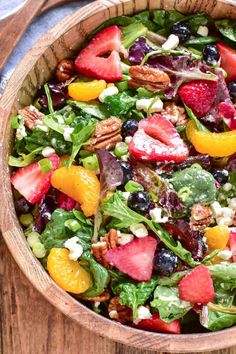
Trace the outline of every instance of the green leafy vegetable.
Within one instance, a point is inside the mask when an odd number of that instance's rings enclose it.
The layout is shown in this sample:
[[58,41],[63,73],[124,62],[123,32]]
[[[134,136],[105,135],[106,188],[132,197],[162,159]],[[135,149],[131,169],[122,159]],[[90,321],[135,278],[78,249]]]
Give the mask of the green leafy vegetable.
[[157,278],[152,278],[150,281],[146,282],[137,282],[139,283],[132,282],[120,283],[116,281],[113,281],[111,285],[112,290],[115,295],[119,295],[120,297],[120,304],[125,305],[133,309],[133,319],[135,320],[137,316],[137,310],[138,306],[142,305],[146,304],[145,303],[149,298],[153,292],[157,284]]
[[53,114],[54,112],[53,104],[49,88],[48,84],[46,84],[45,83],[44,88],[47,98],[48,107],[50,114]]
[[39,154],[40,154],[43,149],[44,148],[40,147],[38,148],[37,148],[28,154],[20,153],[20,155],[18,158],[13,156],[10,156],[8,162],[10,166],[19,167],[24,167],[30,164],[35,161],[35,157]]
[[130,109],[135,106],[137,99],[136,97],[132,97],[125,92],[123,92],[116,95],[106,97],[105,102],[106,105],[109,113],[113,116],[119,116],[127,114]]
[[178,192],[183,188],[188,188],[189,192],[188,197],[184,198],[183,203],[186,207],[190,207],[197,203],[210,204],[215,200],[216,196],[216,190],[215,181],[212,175],[207,171],[203,169],[193,166],[188,168],[175,172],[173,176],[170,180],[175,190]]
[[109,274],[107,270],[101,264],[97,263],[89,251],[82,253],[80,264],[87,269],[92,276],[92,284],[88,290],[80,295],[80,296],[91,297],[95,297],[101,295],[104,291],[105,288],[109,281]]
[[190,28],[191,32],[192,33],[196,34],[198,30],[199,26],[207,26],[209,20],[209,16],[205,13],[197,13],[199,14],[194,14],[187,16],[186,16],[180,21],[178,22],[182,22],[187,23]]
[[154,293],[154,299],[151,303],[151,307],[156,309],[159,313],[161,319],[166,322],[171,322],[184,316],[194,305],[190,303],[185,301],[180,300],[177,287],[171,287],[157,286],[157,287]]
[[155,31],[157,27],[151,20],[150,17],[150,11],[144,11],[132,17],[143,24],[148,30],[152,31],[156,32]]
[[104,119],[108,117],[108,115],[105,109],[102,109],[102,105],[95,102],[90,101],[89,103],[82,102],[70,100],[67,100],[67,104],[71,106],[75,107],[88,114],[98,119]]
[[233,41],[234,42],[236,42],[236,25],[235,20],[227,19],[223,19],[225,20],[219,20],[215,21],[215,24],[220,33],[225,37]]
[[208,37],[202,37],[192,38],[188,40],[184,43],[186,47],[187,46],[204,46],[208,44],[214,43],[219,41],[219,38],[211,36],[206,36]]
[[194,120],[194,122],[196,126],[199,131],[209,132],[209,131],[198,119],[192,111],[188,106],[184,104],[186,111],[189,117],[193,122]]
[[137,90],[138,97],[139,99],[142,98],[151,98],[155,96],[155,93],[152,92],[147,90],[147,89],[143,87],[139,87]]
[[152,14],[154,15],[153,22],[157,25],[159,29],[163,29],[163,28],[167,31],[177,22],[183,19],[184,17],[184,15],[179,12],[174,10],[170,11],[161,10],[157,10]]
[[232,186],[230,190],[224,190],[224,186],[221,186],[217,191],[217,199],[223,207],[224,206],[228,206],[227,199],[234,198],[236,195],[236,172],[230,172],[229,174],[228,181],[231,185]]
[[138,22],[134,22],[127,26],[122,28],[122,42],[123,46],[127,49],[132,45],[135,40],[141,36],[144,36],[146,33],[148,29],[142,23]]

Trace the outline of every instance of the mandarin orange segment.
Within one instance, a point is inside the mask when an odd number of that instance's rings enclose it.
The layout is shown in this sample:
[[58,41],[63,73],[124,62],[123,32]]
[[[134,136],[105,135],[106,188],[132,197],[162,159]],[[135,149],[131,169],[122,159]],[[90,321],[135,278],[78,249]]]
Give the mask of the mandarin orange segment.
[[81,208],[86,217],[91,216],[96,214],[97,209],[99,201],[100,187],[100,183],[96,175],[93,171],[86,169],[81,166],[76,166],[72,165],[70,168],[62,167],[56,170],[53,174],[51,179],[51,183],[54,188],[58,189],[81,204]]
[[80,265],[78,261],[73,261],[69,259],[69,250],[62,248],[52,248],[49,254],[47,262],[47,268],[49,273],[52,278],[57,284],[59,286],[66,291],[71,293],[78,294],[85,292],[90,286],[91,282],[91,278],[89,273],[82,267]]
[[98,97],[103,91],[106,87],[106,82],[103,80],[92,80],[94,81],[86,82],[79,82],[71,83],[68,87],[68,93],[70,97],[77,101],[81,101],[85,102],[98,98]]
[[204,236],[206,237],[208,246],[209,248],[209,252],[211,252],[218,249],[221,250],[225,249],[226,246],[229,240],[229,229],[227,226],[223,225],[219,225],[208,229],[205,233]]

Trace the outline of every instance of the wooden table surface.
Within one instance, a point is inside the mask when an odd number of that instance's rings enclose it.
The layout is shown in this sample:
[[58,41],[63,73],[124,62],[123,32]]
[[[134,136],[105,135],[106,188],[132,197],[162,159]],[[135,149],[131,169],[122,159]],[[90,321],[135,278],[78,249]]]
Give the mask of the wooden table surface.
[[[98,336],[84,329],[63,315],[46,301],[32,286],[20,270],[13,259],[1,237],[0,240],[0,354],[150,354],[154,352],[133,349],[128,347],[111,341]],[[235,348],[212,352],[215,354],[236,354],[236,346]]]

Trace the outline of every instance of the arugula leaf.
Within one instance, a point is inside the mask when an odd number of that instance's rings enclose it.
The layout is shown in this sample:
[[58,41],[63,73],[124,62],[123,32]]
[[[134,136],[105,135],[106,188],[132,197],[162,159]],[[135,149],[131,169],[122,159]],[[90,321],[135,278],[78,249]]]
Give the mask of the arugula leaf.
[[127,114],[130,109],[135,106],[137,99],[136,97],[132,97],[125,92],[121,92],[116,95],[106,97],[105,102],[105,106],[106,104],[109,113],[113,116],[119,116]]
[[141,36],[145,36],[145,33],[146,35],[148,29],[142,23],[138,22],[134,22],[127,26],[122,28],[122,39],[121,41],[124,47],[127,49],[135,42],[135,40]]
[[146,304],[145,303],[149,298],[153,292],[157,284],[157,278],[152,278],[150,281],[146,282],[137,282],[139,283],[132,282],[120,283],[116,281],[113,281],[111,285],[112,290],[115,295],[119,295],[120,297],[120,304],[125,305],[133,309],[133,319],[135,320],[137,316],[137,310],[138,306],[142,305]]
[[222,19],[224,20],[219,20],[215,21],[215,24],[220,33],[225,37],[233,41],[234,42],[236,42],[236,25],[235,20],[227,19]]
[[108,117],[108,112],[107,114],[106,110],[102,109],[102,105],[97,103],[97,102],[90,101],[89,103],[82,102],[70,100],[67,100],[67,104],[71,106],[73,106],[94,117],[98,119],[104,119]]
[[84,251],[90,249],[93,230],[93,226],[86,223],[83,220],[80,225],[81,226],[79,230],[75,232],[72,231],[64,225],[67,220],[71,219],[75,219],[74,211],[66,211],[63,209],[57,208],[52,214],[51,219],[43,232],[40,237],[41,242],[44,244],[45,248],[49,251],[50,249],[55,247],[58,248],[64,247],[64,242],[71,237],[76,236],[79,238],[79,242],[82,246]]
[[48,126],[51,129],[61,134],[63,134],[64,130],[64,128],[62,124],[58,123],[57,118],[56,120],[56,115],[48,115],[43,118],[43,121],[47,127]]
[[186,110],[189,117],[193,122],[194,120],[194,122],[196,126],[199,131],[209,132],[209,131],[198,119],[193,112],[188,106],[184,104]]
[[171,287],[157,286],[157,287],[154,293],[154,299],[151,303],[151,307],[156,309],[159,313],[161,319],[166,322],[169,323],[175,320],[183,317],[194,305],[189,302],[180,300],[177,287]]
[[28,154],[27,155],[23,153],[19,153],[20,156],[18,158],[13,156],[10,156],[8,162],[10,166],[19,167],[24,167],[34,162],[35,158],[38,154],[40,154],[43,149],[43,147],[38,147],[38,148],[34,150]]
[[192,259],[192,254],[183,247],[180,242],[176,243],[170,234],[159,225],[155,223],[143,216],[130,209],[125,203],[119,193],[115,193],[109,200],[102,204],[101,209],[105,216],[106,215],[111,216],[117,219],[116,226],[118,229],[131,227],[130,226],[142,222],[146,223],[154,232],[161,241],[181,259],[191,266],[195,266],[200,264]]
[[95,123],[91,123],[81,129],[81,125],[76,126],[76,127],[71,135],[72,142],[73,144],[72,148],[72,152],[70,158],[68,162],[68,167],[70,167],[78,153],[81,148],[88,140],[91,136],[96,126],[96,124]]
[[83,252],[82,256],[80,258],[80,264],[87,269],[92,276],[92,284],[88,290],[80,295],[80,296],[91,297],[95,297],[101,295],[104,291],[105,288],[109,281],[109,274],[107,270],[101,264],[97,263],[89,251],[86,252]]
[[49,88],[48,84],[47,83],[44,85],[44,89],[47,97],[47,101],[48,107],[50,114],[53,114],[54,112],[53,104]]

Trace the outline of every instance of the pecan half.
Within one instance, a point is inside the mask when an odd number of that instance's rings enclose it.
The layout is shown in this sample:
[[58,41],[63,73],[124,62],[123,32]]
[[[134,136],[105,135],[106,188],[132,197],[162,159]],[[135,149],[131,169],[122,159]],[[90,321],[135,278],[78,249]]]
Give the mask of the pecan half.
[[58,64],[56,68],[56,75],[57,79],[61,82],[66,82],[66,81],[71,79],[75,74],[75,68],[74,61],[69,59],[62,59]]
[[111,296],[109,290],[105,290],[101,295],[91,298],[92,297],[84,297],[80,296],[79,298],[86,301],[95,302],[104,302],[109,300]]
[[109,150],[115,147],[116,143],[122,141],[122,137],[120,133],[121,129],[121,124],[122,124],[120,119],[115,117],[111,117],[109,118],[104,120],[98,123],[95,130],[93,135],[90,139],[89,144],[85,145],[84,144],[84,149],[93,152],[100,148]]
[[128,307],[120,304],[119,302],[120,300],[119,296],[118,296],[111,298],[109,305],[108,304],[108,309],[109,317],[121,323],[125,323],[133,321],[132,320],[132,312],[131,308]]
[[100,242],[99,242],[92,244],[92,253],[96,261],[101,264],[107,269],[111,268],[110,264],[105,260],[105,256],[107,252],[109,249],[113,249],[117,247],[117,231],[114,229],[110,229],[109,232],[102,237]]
[[167,73],[163,71],[156,68],[152,68],[148,66],[140,66],[136,65],[138,66],[131,66],[129,70],[129,74],[131,78],[128,82],[129,85],[134,88],[143,87],[144,87],[148,90],[154,92],[163,91],[167,89],[169,87],[170,83],[170,78]]
[[40,112],[37,108],[32,105],[28,106],[27,106],[17,112],[23,116],[25,125],[31,130],[33,130],[36,126],[38,123],[38,122],[42,120],[44,116],[44,114]]
[[161,112],[161,114],[167,118],[174,124],[177,126],[183,125],[187,125],[187,116],[183,107],[177,105],[173,102],[167,102],[164,104],[164,108]]
[[212,212],[210,208],[210,207],[202,205],[203,204],[197,204],[193,206],[191,210],[191,220],[190,224],[193,230],[195,231],[199,231],[203,230],[212,223],[213,219]]

